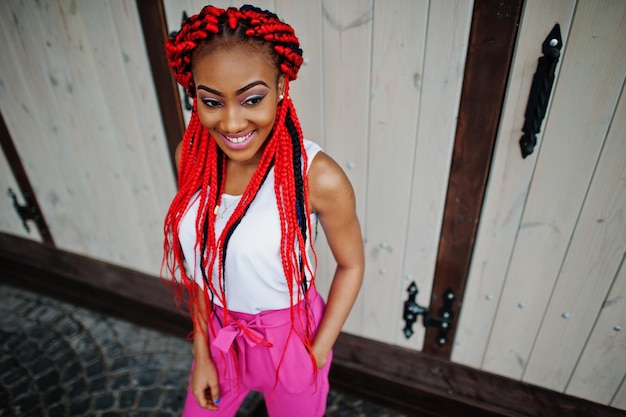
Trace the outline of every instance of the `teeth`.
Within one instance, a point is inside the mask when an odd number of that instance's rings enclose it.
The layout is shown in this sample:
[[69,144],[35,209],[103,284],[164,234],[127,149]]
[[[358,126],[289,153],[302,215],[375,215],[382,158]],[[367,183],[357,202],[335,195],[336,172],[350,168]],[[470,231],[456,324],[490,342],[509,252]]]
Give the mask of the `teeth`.
[[243,142],[249,138],[252,134],[254,132],[250,132],[244,136],[238,137],[230,137],[226,135],[223,135],[227,140],[233,143],[238,144]]

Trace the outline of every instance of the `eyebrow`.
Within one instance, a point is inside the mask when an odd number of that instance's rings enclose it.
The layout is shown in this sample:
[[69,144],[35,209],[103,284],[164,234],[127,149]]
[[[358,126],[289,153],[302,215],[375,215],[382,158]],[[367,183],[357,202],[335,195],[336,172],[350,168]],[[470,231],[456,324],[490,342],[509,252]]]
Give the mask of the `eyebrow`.
[[[257,80],[248,84],[240,89],[236,90],[235,95],[239,95],[252,88],[257,85],[263,85],[270,89],[268,84],[261,80]],[[224,97],[224,93],[206,86],[202,85],[197,85],[197,89],[206,91],[219,96]]]

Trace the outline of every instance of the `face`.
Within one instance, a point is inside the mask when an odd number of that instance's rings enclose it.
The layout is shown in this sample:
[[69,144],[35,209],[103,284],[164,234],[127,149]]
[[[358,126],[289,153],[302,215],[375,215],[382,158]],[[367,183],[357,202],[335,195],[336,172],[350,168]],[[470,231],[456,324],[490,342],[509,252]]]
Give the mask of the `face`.
[[263,150],[263,146],[270,135],[276,115],[279,96],[284,88],[284,77],[279,77],[277,70],[262,52],[246,46],[236,46],[228,49],[220,48],[198,58],[193,64],[193,74],[196,87],[198,114],[200,122],[207,128],[217,144],[231,161],[246,164],[258,164]]

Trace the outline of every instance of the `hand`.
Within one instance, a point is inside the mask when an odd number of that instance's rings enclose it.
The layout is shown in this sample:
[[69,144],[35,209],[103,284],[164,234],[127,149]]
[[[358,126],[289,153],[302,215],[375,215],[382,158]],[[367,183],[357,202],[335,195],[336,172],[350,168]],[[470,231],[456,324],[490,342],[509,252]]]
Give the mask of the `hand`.
[[219,398],[218,373],[212,361],[208,360],[200,361],[196,360],[192,373],[191,384],[191,390],[199,405],[203,408],[211,410],[218,410]]
[[327,363],[330,354],[329,350],[324,349],[320,348],[314,344],[313,344],[312,348],[312,352],[314,359],[315,359],[317,368],[320,369],[324,367]]

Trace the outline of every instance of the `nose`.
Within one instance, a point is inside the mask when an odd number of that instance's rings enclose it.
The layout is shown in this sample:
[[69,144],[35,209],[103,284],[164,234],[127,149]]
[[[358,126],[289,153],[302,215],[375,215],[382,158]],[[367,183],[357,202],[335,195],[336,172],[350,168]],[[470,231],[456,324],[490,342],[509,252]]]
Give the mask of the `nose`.
[[222,114],[222,117],[220,129],[224,132],[234,134],[241,132],[246,128],[247,123],[242,111],[238,106],[227,106]]

